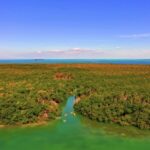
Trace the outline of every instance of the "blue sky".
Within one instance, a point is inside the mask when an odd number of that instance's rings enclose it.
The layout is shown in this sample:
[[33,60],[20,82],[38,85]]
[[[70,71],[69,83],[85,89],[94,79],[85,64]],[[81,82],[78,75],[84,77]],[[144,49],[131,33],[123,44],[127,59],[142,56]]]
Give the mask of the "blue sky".
[[38,58],[36,57],[45,58],[150,58],[150,0],[0,0],[0,58]]

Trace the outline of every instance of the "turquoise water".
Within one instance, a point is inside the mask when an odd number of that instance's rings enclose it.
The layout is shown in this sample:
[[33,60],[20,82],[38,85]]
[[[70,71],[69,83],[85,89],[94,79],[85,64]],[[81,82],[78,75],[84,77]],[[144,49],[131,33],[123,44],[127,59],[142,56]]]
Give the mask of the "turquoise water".
[[14,59],[12,60],[0,60],[0,64],[57,64],[61,63],[65,64],[74,63],[72,64],[79,63],[84,63],[101,64],[150,64],[150,59]]
[[113,125],[107,125],[99,124],[83,118],[81,116],[77,115],[73,112],[73,106],[75,98],[73,97],[69,97],[66,105],[60,119],[50,123],[46,125],[35,127],[29,127],[23,128],[23,127],[0,129],[0,150],[84,150],[82,149],[91,150],[113,150],[111,149],[120,150],[146,150],[150,149],[150,133],[146,131],[141,131],[137,129],[128,127],[121,127]]

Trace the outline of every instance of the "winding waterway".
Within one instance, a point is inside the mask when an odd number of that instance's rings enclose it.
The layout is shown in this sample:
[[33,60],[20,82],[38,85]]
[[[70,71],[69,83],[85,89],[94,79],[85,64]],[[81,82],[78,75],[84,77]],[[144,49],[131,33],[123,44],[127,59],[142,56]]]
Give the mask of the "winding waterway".
[[118,150],[146,150],[150,149],[150,132],[145,131],[141,131],[137,129],[128,127],[121,127],[113,125],[107,125],[99,124],[83,118],[73,112],[73,106],[75,98],[73,97],[69,97],[66,105],[62,114],[61,119],[55,121],[47,125],[35,127],[28,127],[24,128],[22,127],[12,128],[0,129],[0,150],[84,150],[82,149],[91,150],[109,150],[113,149]]

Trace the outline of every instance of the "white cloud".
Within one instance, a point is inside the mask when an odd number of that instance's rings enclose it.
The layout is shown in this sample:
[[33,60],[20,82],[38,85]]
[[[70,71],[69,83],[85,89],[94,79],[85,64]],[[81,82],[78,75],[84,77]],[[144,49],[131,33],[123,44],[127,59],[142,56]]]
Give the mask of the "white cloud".
[[73,48],[70,50],[82,50],[84,49],[78,48]]
[[41,51],[37,51],[38,54],[41,54],[43,52]]
[[144,58],[142,59],[146,58],[150,59],[150,50],[124,50],[119,47],[119,46],[115,46],[117,47],[113,49],[115,50],[103,50],[89,49],[75,48],[71,48],[67,50],[58,50],[60,49],[54,50],[43,51],[27,52],[7,52],[0,50],[0,59],[17,59],[15,58],[22,59],[30,59],[34,58],[49,59],[70,59],[77,58],[75,59],[85,58],[96,59],[113,58]]
[[131,39],[138,38],[149,38],[150,37],[150,33],[145,33],[141,34],[133,34],[125,35],[121,35],[118,37],[123,38],[127,38]]
[[121,49],[121,47],[119,46],[114,47],[117,49]]

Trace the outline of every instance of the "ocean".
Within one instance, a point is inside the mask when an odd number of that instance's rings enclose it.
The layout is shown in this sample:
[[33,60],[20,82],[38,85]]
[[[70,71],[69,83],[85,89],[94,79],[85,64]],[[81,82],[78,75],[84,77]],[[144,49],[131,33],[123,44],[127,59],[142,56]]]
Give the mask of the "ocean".
[[139,64],[150,65],[150,59],[8,59],[2,60],[1,58],[0,63],[1,64],[74,64],[78,63],[85,64]]

